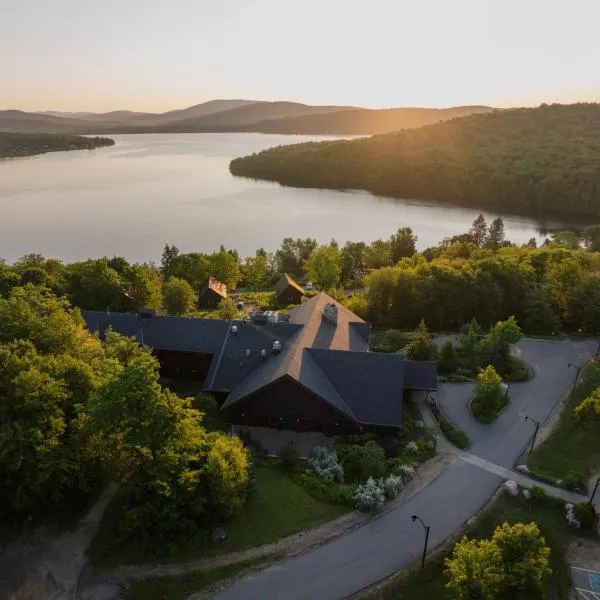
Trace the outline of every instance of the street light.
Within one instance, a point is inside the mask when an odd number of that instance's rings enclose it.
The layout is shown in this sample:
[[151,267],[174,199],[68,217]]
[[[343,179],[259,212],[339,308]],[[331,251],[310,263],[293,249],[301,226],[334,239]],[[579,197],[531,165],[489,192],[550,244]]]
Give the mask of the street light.
[[506,385],[505,395],[505,399],[508,398],[509,394],[509,391],[511,386],[511,382],[507,382]]
[[600,352],[600,338],[597,339],[598,343],[598,347],[595,356],[595,360],[599,360],[598,359]]
[[425,532],[425,539],[422,557],[421,566],[423,570],[425,565],[425,561],[427,550],[428,541],[430,529],[430,526],[425,525],[421,518],[414,514],[411,516],[411,520],[414,522],[418,520],[424,528]]
[[574,393],[575,389],[580,372],[582,367],[572,363],[569,363],[568,366],[570,368],[572,367],[576,369],[576,374],[575,379],[573,383],[571,394],[571,397]]
[[530,456],[533,450],[539,428],[540,422],[524,414],[521,414],[522,417],[524,421],[529,421],[535,424],[535,429],[532,441],[528,455],[529,454]]
[[596,482],[595,486],[590,498],[590,503],[593,503],[593,500],[598,487],[600,483],[600,478],[598,478]]

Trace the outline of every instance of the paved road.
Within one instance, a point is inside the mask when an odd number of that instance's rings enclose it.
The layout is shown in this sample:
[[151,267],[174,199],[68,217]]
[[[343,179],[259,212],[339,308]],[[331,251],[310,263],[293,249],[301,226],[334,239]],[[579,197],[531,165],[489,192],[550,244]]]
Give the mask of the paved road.
[[[416,513],[431,526],[430,549],[435,548],[479,511],[496,490],[504,478],[463,461],[459,461],[406,503],[354,531],[309,552],[281,563],[240,581],[215,596],[219,600],[334,600],[350,597],[419,558],[423,543],[423,531],[419,524],[412,523],[409,515]],[[529,382],[514,385],[511,391],[511,405],[494,424],[483,429],[465,411],[464,404],[469,392],[464,385],[443,385],[437,397],[454,420],[468,431],[473,441],[471,452],[502,466],[511,467],[532,435],[531,424],[520,421],[518,413],[523,411],[538,419],[546,418],[563,391],[573,379],[574,371],[566,368],[569,362],[582,362],[595,348],[593,343],[550,342],[524,341],[517,348],[534,367],[537,375]],[[472,420],[463,422],[467,416]]]

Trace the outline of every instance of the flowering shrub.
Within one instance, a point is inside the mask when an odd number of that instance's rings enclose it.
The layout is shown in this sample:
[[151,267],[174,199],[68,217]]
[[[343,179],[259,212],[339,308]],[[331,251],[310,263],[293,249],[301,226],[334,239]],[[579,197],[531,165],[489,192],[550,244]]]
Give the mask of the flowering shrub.
[[405,447],[405,451],[408,453],[417,453],[419,452],[419,448],[416,442],[415,441],[411,441],[407,443]]
[[308,461],[309,465],[315,474],[326,479],[342,483],[344,479],[344,472],[341,464],[340,464],[336,453],[331,451],[324,447],[316,447]]
[[398,473],[402,478],[405,483],[409,481],[414,477],[416,472],[414,467],[408,464],[399,465],[398,469]]
[[404,483],[402,477],[397,475],[389,475],[387,478],[379,480],[378,484],[382,489],[384,493],[386,499],[389,500],[397,496],[404,487]]
[[382,509],[385,502],[385,495],[383,490],[371,476],[366,483],[358,486],[355,495],[355,505],[357,509],[363,512],[376,512]]

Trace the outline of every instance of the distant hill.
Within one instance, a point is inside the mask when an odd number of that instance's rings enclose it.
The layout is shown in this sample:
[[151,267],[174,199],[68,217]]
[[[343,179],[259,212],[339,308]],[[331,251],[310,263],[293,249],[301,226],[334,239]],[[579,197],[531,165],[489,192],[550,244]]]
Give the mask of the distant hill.
[[363,189],[379,195],[440,201],[483,209],[511,210],[521,213],[590,215],[596,223],[600,214],[600,104],[573,104],[502,110],[472,115],[418,128],[361,139],[299,144],[269,149],[254,155],[233,160],[229,169],[236,175],[278,182],[289,186],[342,189]]
[[474,113],[487,112],[491,111],[491,107],[479,106],[461,106],[457,107],[439,109],[433,108],[400,108],[376,110],[372,109],[351,109],[323,114],[313,114],[260,121],[252,125],[252,130],[267,133],[316,134],[341,135],[361,135],[386,133],[406,128],[414,128],[423,126],[452,118],[464,116]]
[[183,109],[159,114],[134,112],[122,110],[105,113],[63,113],[51,111],[43,113],[29,113],[14,110],[0,111],[0,131],[35,133],[96,134],[108,133],[205,132],[233,132],[238,131],[276,133],[330,134],[341,135],[381,133],[409,127],[417,127],[458,116],[492,110],[481,106],[439,109],[403,108],[378,110],[341,106],[313,106],[300,103],[279,101],[275,102],[233,99],[229,100],[214,100]]
[[0,133],[0,158],[9,158],[22,157],[56,151],[64,151],[86,149],[92,149],[97,147],[114,145],[114,140],[107,138],[100,137],[92,138],[75,136],[35,134]]

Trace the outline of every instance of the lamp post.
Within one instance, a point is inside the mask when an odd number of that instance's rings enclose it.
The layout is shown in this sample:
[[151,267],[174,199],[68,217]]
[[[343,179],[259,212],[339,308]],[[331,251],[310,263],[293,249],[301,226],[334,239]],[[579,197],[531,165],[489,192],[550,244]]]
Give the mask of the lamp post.
[[535,444],[536,438],[539,428],[540,422],[528,416],[523,414],[522,417],[524,421],[529,421],[535,424],[535,429],[531,444],[530,449],[528,454],[531,455],[532,452]]
[[414,514],[411,516],[411,520],[414,522],[418,520],[421,524],[425,531],[425,539],[423,551],[421,565],[422,570],[425,565],[425,561],[427,550],[428,541],[430,529],[430,526],[425,525],[421,518]]
[[600,483],[600,478],[598,478],[596,482],[595,486],[590,498],[590,503],[593,503],[593,500],[598,487]]
[[509,395],[509,391],[511,386],[511,382],[507,382],[506,386],[505,395],[505,399],[508,398]]
[[597,339],[598,343],[598,347],[595,356],[595,360],[599,360],[598,359],[600,352],[600,338]]
[[579,376],[582,367],[572,363],[568,363],[568,368],[572,367],[576,369],[576,375],[573,384],[571,393],[571,397],[574,393],[575,389]]

